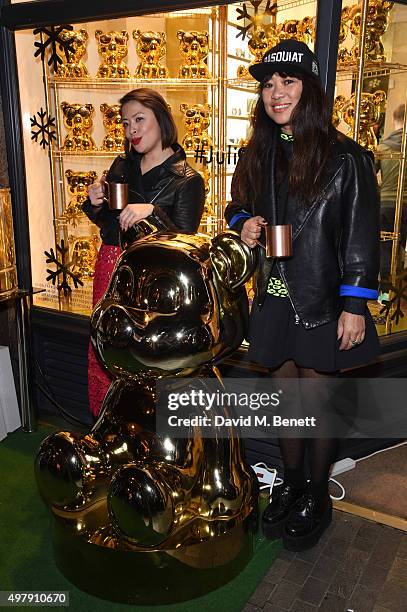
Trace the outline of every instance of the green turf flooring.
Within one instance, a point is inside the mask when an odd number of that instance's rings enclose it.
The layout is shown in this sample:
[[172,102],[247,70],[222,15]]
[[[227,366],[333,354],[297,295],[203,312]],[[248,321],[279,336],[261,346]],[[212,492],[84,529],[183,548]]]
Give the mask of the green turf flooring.
[[[11,434],[0,443],[0,526],[1,542],[0,565],[0,590],[25,591],[70,591],[70,611],[84,611],[147,610],[183,612],[206,612],[210,610],[222,610],[226,612],[240,612],[280,551],[281,545],[279,541],[268,541],[258,534],[252,560],[238,576],[226,585],[204,596],[187,602],[164,606],[133,606],[109,602],[84,593],[68,582],[55,566],[53,559],[50,528],[51,516],[47,508],[38,495],[33,470],[33,461],[41,440],[53,430],[42,426],[36,433],[26,434],[20,430]],[[65,608],[49,607],[35,607],[35,609],[52,610],[61,610]]]

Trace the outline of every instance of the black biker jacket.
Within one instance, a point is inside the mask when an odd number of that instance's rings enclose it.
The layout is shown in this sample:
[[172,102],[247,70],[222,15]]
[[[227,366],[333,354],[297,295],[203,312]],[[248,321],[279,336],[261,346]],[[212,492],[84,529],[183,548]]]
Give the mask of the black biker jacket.
[[[204,182],[200,174],[187,163],[185,152],[179,144],[173,145],[174,154],[160,165],[158,179],[152,190],[145,194],[147,203],[154,203],[154,213],[165,220],[169,220],[178,230],[193,233],[197,231],[204,208],[205,195]],[[136,153],[116,157],[107,174],[107,181],[118,182],[127,182],[129,186],[129,203],[138,203],[142,201],[137,182],[137,176],[139,172],[141,156]],[[89,218],[93,222],[101,228],[101,238],[104,244],[119,245],[119,231],[118,216],[121,211],[110,211],[106,202],[100,207],[93,207],[89,199],[82,204],[82,209]]]
[[[377,297],[379,262],[379,193],[371,154],[349,138],[337,131],[332,143],[331,154],[321,194],[308,206],[298,207],[286,222],[293,224],[293,257],[277,261],[278,269],[287,287],[290,299],[297,316],[306,328],[316,327],[337,318],[342,308],[342,296],[363,297],[373,299]],[[265,204],[257,201],[251,206],[235,201],[232,188],[232,201],[225,210],[225,216],[230,228],[240,231],[249,216],[264,215]],[[266,259],[264,249],[258,248],[259,259],[256,282],[256,301],[261,308],[266,295],[268,282],[273,264],[273,259]],[[237,172],[243,165],[243,159],[238,162]]]

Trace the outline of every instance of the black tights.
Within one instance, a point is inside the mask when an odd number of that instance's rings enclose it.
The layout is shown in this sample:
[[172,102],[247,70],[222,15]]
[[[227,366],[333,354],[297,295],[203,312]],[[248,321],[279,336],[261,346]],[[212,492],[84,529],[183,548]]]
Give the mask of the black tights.
[[[307,449],[309,462],[310,476],[310,489],[319,501],[327,496],[328,490],[329,471],[337,453],[339,442],[336,438],[327,437],[325,438],[279,438],[279,444],[284,466],[284,481],[297,488],[302,488],[305,484],[304,466],[305,450]],[[324,374],[309,368],[302,368],[297,366],[294,361],[290,360],[272,371],[271,376],[277,378],[330,378],[333,374]]]

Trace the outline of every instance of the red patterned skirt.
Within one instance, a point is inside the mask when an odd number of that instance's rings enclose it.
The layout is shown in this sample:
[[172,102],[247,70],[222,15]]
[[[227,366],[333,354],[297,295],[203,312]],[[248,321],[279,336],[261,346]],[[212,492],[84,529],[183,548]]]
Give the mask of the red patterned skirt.
[[[100,362],[90,341],[88,352],[88,388],[89,404],[92,414],[96,417],[99,413],[105,396],[113,379],[109,373]],[[121,252],[121,248],[117,246],[106,245],[102,244],[98,254],[95,266],[93,289],[93,308],[104,294],[108,285],[117,260]]]

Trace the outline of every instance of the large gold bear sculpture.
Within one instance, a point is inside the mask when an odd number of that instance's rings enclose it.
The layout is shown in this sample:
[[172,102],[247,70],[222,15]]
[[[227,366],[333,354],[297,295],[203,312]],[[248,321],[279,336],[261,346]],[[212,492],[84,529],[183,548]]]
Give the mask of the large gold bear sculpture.
[[52,435],[43,442],[37,457],[35,469],[39,490],[50,507],[54,520],[54,546],[57,564],[66,577],[82,589],[108,599],[136,604],[157,604],[186,600],[218,587],[236,575],[251,558],[257,506],[256,477],[244,459],[242,443],[231,429],[226,437],[203,438],[199,427],[191,427],[188,437],[161,436],[156,433],[156,381],[171,376],[192,376],[204,386],[209,384],[217,363],[236,349],[242,341],[248,313],[247,297],[243,286],[255,268],[253,253],[234,232],[227,232],[212,240],[206,236],[154,231],[154,224],[146,220],[137,225],[144,230],[120,257],[105,295],[94,310],[91,323],[93,344],[106,367],[117,377],[110,387],[97,422],[89,434],[84,435],[63,431]]

